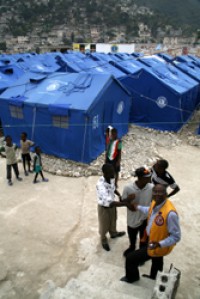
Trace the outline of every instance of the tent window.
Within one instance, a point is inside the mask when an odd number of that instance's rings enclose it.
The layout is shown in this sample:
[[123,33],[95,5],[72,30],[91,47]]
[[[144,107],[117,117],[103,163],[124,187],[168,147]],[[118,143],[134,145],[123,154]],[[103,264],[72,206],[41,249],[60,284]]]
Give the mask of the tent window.
[[53,116],[53,126],[61,128],[68,128],[69,126],[69,117],[67,116]]
[[11,117],[15,118],[22,119],[24,118],[23,114],[23,110],[22,107],[14,106],[10,105],[9,109],[10,108]]

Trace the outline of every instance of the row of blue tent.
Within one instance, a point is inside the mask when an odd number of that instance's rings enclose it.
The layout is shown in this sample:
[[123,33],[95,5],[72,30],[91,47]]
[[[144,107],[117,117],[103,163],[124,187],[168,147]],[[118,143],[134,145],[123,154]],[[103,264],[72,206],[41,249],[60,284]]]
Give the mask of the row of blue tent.
[[177,132],[191,117],[199,106],[200,100],[200,59],[194,56],[187,56],[179,57],[175,60],[168,55],[142,56],[136,53],[130,54],[123,53],[111,54],[97,53],[85,54],[76,52],[64,53],[57,52],[38,55],[34,53],[6,55],[0,55],[0,119],[5,135],[10,134],[13,138],[14,142],[19,143],[20,133],[26,131],[30,139],[34,140],[36,144],[40,144],[44,153],[85,163],[89,163],[105,150],[105,130],[109,124],[116,127],[120,138],[127,133],[129,123],[160,130],[164,130]]

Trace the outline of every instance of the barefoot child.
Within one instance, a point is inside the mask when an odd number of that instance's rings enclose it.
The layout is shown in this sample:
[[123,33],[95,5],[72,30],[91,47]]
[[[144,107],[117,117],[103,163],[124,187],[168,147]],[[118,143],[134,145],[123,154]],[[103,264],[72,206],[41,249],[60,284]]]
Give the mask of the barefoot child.
[[34,177],[33,183],[37,183],[38,182],[37,178],[39,173],[40,173],[43,182],[48,182],[48,179],[44,178],[42,170],[41,152],[41,150],[39,146],[38,146],[36,147],[35,148],[34,165],[35,179]]
[[[30,166],[31,168],[31,164],[30,147],[34,145],[34,142],[27,140],[27,133],[25,132],[24,131],[21,135],[20,145],[21,147],[22,158],[24,170],[25,176],[28,176],[28,172],[32,172]],[[28,171],[26,169],[26,161],[28,166]]]
[[12,143],[12,139],[9,135],[5,137],[6,145],[0,148],[0,153],[5,151],[6,157],[7,171],[7,175],[8,185],[12,186],[12,167],[18,181],[22,181],[22,179],[23,178],[19,177],[19,173],[17,161],[16,152],[17,147],[16,145]]

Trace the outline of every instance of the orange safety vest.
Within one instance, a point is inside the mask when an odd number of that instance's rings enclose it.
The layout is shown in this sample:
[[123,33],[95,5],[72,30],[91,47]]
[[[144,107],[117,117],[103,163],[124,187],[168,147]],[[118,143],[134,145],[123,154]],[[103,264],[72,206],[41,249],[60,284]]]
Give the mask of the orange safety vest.
[[[167,199],[165,203],[160,209],[155,217],[150,230],[149,238],[149,242],[153,241],[154,242],[158,242],[168,237],[169,235],[167,224],[167,220],[168,216],[171,211],[177,212],[173,204]],[[148,255],[154,257],[164,256],[169,254],[172,250],[174,248],[175,244],[167,247],[156,247],[158,248],[152,250],[148,249]],[[148,222],[149,220],[153,209],[155,205],[155,201],[153,200],[150,207],[148,215]]]

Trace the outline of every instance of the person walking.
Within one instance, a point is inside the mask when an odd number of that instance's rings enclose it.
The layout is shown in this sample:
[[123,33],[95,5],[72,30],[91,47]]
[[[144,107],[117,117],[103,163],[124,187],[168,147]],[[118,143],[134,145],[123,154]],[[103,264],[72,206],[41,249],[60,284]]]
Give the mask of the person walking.
[[125,235],[125,231],[118,232],[116,227],[117,223],[117,214],[116,207],[110,207],[110,205],[115,199],[115,193],[120,199],[121,197],[120,193],[116,190],[115,183],[115,172],[113,166],[110,164],[104,164],[102,167],[103,176],[101,176],[97,183],[96,188],[97,193],[98,209],[98,214],[99,230],[100,238],[102,246],[106,251],[110,251],[110,248],[106,234],[109,233],[111,238],[121,237]]
[[150,207],[146,207],[135,204],[132,205],[132,209],[136,211],[140,211],[149,216],[146,229],[148,238],[148,242],[146,246],[130,253],[127,255],[125,265],[125,276],[120,280],[128,283],[132,283],[140,279],[139,269],[138,268],[140,264],[150,259],[151,259],[152,263],[151,268],[150,275],[145,274],[142,276],[152,279],[156,279],[157,272],[163,270],[163,257],[167,255],[172,251],[176,244],[181,238],[181,233],[178,214],[173,204],[167,197],[166,186],[158,184],[153,187],[153,199]]
[[42,170],[42,163],[41,154],[41,150],[39,146],[36,146],[35,149],[34,164],[34,168],[35,176],[33,181],[34,185],[36,183],[38,183],[37,176],[38,178],[38,174],[40,174],[42,178],[43,183],[44,182],[48,182],[48,179],[44,177]]

